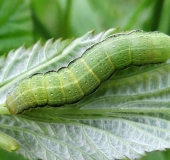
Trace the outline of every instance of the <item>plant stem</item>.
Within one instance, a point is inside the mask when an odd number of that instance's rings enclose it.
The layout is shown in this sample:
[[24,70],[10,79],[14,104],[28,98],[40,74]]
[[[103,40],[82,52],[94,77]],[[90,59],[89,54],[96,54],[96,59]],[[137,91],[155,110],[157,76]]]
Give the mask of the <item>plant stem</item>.
[[5,103],[4,103],[0,105],[0,114],[5,114],[10,115],[11,114],[8,110],[6,106],[5,108]]
[[65,13],[63,19],[64,20],[62,25],[63,35],[61,35],[65,38],[68,37],[68,32],[69,28],[70,20],[71,13],[69,12],[71,12],[72,0],[68,0],[66,6]]
[[164,1],[164,0],[159,1],[161,0],[157,0],[155,3],[154,9],[153,10],[152,19],[151,23],[152,21],[151,26],[151,30],[154,31],[158,30],[158,28],[160,20],[163,7]]

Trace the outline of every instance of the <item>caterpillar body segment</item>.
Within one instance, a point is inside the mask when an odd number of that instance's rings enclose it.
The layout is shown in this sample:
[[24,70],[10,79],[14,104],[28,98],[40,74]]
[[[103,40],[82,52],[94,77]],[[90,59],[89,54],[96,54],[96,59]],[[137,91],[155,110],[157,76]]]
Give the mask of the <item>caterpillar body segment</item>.
[[50,71],[44,74],[37,74],[29,78],[24,80],[14,89],[12,93],[7,95],[6,104],[9,110],[12,114],[16,114],[21,113],[25,110],[39,106],[43,106],[47,105],[54,106],[59,106],[70,103],[74,103],[78,101],[87,95],[91,93],[104,81],[105,81],[117,70],[123,69],[131,65],[141,66],[142,65],[154,63],[162,63],[167,61],[170,57],[170,37],[162,33],[156,32],[133,31],[128,33],[118,34],[111,36],[87,49],[81,57],[75,60],[69,64],[67,68],[63,68],[58,71]]

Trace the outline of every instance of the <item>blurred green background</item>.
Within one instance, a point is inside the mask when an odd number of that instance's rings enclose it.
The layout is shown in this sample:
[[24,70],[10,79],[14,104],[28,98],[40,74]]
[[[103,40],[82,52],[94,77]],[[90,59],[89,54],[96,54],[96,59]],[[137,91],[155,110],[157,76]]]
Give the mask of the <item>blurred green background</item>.
[[[51,38],[57,39],[61,37],[64,39],[69,38],[75,38],[81,36],[91,30],[95,30],[96,33],[110,29],[108,28],[120,27],[120,31],[127,30],[141,29],[147,31],[160,31],[170,35],[170,0],[100,0],[11,0],[0,0],[0,55],[6,53],[23,45],[23,44],[27,47],[31,46],[39,40],[43,43],[47,40]],[[145,160],[153,159],[156,160],[166,160],[170,159],[170,151],[165,151],[163,152],[158,151],[146,154],[146,156],[140,159]],[[23,160],[24,158],[13,153],[9,153],[0,149],[0,160]]]

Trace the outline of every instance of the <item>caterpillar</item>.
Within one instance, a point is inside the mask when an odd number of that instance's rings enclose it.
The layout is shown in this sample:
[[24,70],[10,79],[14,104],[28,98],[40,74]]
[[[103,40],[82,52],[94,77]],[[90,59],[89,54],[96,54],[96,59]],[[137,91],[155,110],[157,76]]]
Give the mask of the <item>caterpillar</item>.
[[50,71],[43,74],[36,74],[29,78],[25,79],[14,89],[12,93],[8,94],[6,100],[6,105],[8,109],[11,113],[15,115],[23,112],[28,109],[40,106],[40,107],[48,105],[51,106],[61,106],[65,104],[74,103],[80,100],[85,96],[95,91],[99,86],[103,82],[110,78],[116,70],[120,70],[126,68],[131,65],[139,66],[148,64],[157,63],[162,63],[166,61],[170,58],[170,38],[169,36],[159,32],[152,32],[136,31],[137,30],[125,33],[114,34],[114,35],[108,37],[104,40],[95,44],[86,50],[82,56],[70,62],[66,68],[62,68],[57,71]]

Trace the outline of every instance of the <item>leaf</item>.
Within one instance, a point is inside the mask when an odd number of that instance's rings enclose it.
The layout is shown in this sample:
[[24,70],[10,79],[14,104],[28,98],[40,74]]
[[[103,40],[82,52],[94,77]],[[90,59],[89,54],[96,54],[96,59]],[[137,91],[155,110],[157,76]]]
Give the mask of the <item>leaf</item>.
[[15,51],[10,51],[5,60],[5,57],[1,57],[0,62],[2,62],[0,68],[0,105],[5,102],[6,97],[7,93],[9,93],[22,79],[27,78],[32,75],[38,72],[44,73],[50,70],[57,70],[62,67],[66,67],[70,61],[74,60],[76,58],[80,57],[87,48],[97,42],[103,39],[107,36],[113,33],[114,33],[115,29],[111,29],[104,33],[101,33],[95,36],[93,36],[93,32],[89,32],[82,37],[79,38],[73,41],[72,40],[68,40],[62,41],[61,39],[57,40],[53,43],[52,40],[47,41],[44,47],[41,46],[40,42],[37,43],[32,47],[27,50],[26,50],[24,46],[21,47]]
[[169,10],[170,5],[170,1],[166,0],[164,2],[162,11],[160,20],[159,27],[158,29],[163,32],[167,34],[169,34],[170,33],[169,28],[169,23],[170,19],[167,17],[170,17],[170,14],[168,8]]
[[32,44],[33,39],[32,34],[32,28],[31,15],[29,7],[29,1],[27,0],[16,0],[11,3],[8,2],[10,1],[2,0],[0,2],[0,45],[0,55],[1,55],[6,52],[6,53],[13,48],[16,48],[24,44],[25,43],[28,45]]
[[[16,139],[21,147],[16,153],[23,155],[26,159],[41,159],[45,160],[66,159],[116,159],[121,159],[126,158],[132,159],[139,158],[147,152],[158,150],[163,150],[170,147],[170,134],[169,136],[170,122],[169,96],[170,90],[169,88],[170,66],[169,62],[162,64],[150,65],[139,67],[132,66],[126,69],[117,72],[107,81],[102,84],[97,91],[75,104],[67,105],[57,108],[53,108],[49,107],[33,109],[21,115],[15,116],[0,115],[0,131]],[[11,88],[22,79],[38,71],[44,72],[54,67],[57,69],[68,64],[73,59],[80,56],[89,46],[99,41],[111,33],[110,31],[93,37],[88,33],[84,36],[71,42],[69,41],[60,42],[60,45],[54,41],[49,48],[49,40],[43,48],[39,45],[38,50],[43,50],[40,52],[36,52],[37,43],[32,49],[26,50],[24,54],[28,54],[28,58],[35,56],[32,60],[37,59],[36,63],[28,63],[24,63],[27,67],[21,72],[10,72],[11,74],[5,74],[14,65],[7,65],[6,69],[2,70],[4,75],[11,75],[9,76],[2,76],[1,87],[0,92],[2,97],[5,93],[5,86],[11,86]],[[47,53],[51,53],[48,58],[40,55],[44,55],[44,49]],[[18,65],[19,61],[15,55],[14,62]],[[54,45],[59,48],[56,52]],[[11,60],[8,56],[6,62]],[[4,103],[5,96],[2,100]],[[39,56],[34,55],[39,54]]]
[[17,142],[13,139],[5,134],[1,132],[0,133],[0,138],[1,136],[0,141],[0,147],[4,149],[5,149],[10,152],[10,151],[17,150],[19,147]]

